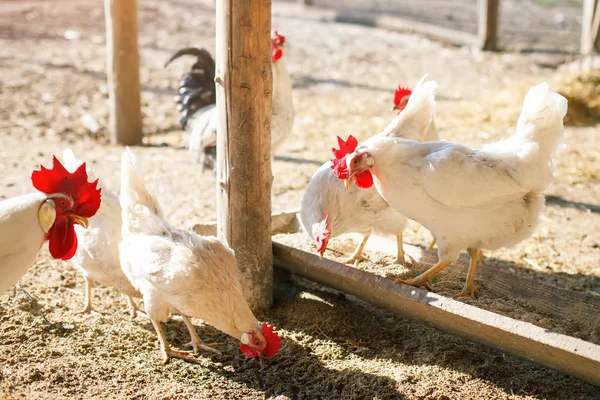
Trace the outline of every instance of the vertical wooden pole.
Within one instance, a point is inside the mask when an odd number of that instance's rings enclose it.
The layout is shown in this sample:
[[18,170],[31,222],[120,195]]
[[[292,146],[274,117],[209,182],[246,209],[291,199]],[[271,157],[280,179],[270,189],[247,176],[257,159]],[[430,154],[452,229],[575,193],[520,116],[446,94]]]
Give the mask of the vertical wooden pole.
[[600,10],[598,10],[598,0],[584,0],[583,7],[582,32],[581,37],[581,46],[580,51],[581,55],[586,56],[598,51],[600,47],[599,39],[600,25]]
[[266,310],[272,303],[271,191],[272,179],[270,151],[270,132],[272,84],[270,30],[271,26],[271,0],[216,0],[216,80],[217,108],[219,115],[217,142],[217,206],[218,236],[226,240],[235,252],[241,273],[242,285],[247,300],[252,310]]
[[141,144],[143,136],[140,90],[138,37],[136,0],[105,0],[105,11],[107,46],[107,71],[109,95],[109,111],[110,115],[109,128],[112,144],[135,145]]
[[498,32],[499,6],[500,0],[478,0],[478,10],[479,14],[478,19],[478,35],[480,47],[483,50],[489,51],[496,50],[497,46]]

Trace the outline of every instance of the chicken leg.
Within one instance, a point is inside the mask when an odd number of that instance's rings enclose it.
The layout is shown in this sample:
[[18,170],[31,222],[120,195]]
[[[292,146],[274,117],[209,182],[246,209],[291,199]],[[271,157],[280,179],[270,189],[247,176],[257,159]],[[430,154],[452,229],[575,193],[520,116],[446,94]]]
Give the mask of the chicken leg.
[[202,339],[198,335],[195,329],[188,316],[181,314],[183,320],[189,332],[191,337],[191,341],[184,346],[187,347],[192,347],[194,352],[194,353],[198,353],[200,349],[207,351],[213,352],[219,355],[223,355],[220,351],[209,346],[203,343]]
[[85,304],[82,310],[79,311],[80,314],[91,314],[93,310],[92,309],[91,299],[92,281],[86,276],[84,276],[84,281],[85,285],[84,290],[84,302]]
[[477,249],[468,249],[468,252],[471,258],[466,281],[463,289],[461,292],[454,296],[454,298],[466,297],[469,296],[473,298],[476,298],[478,291],[474,285],[475,272],[480,254],[481,254],[481,250]]
[[370,233],[363,236],[363,240],[362,241],[355,250],[351,256],[347,259],[342,262],[345,264],[354,263],[355,266],[361,261],[367,260],[362,256],[362,252],[370,236]]
[[431,286],[427,283],[429,279],[451,264],[451,262],[438,262],[438,263],[423,273],[416,277],[411,279],[406,280],[400,279],[395,279],[396,283],[401,283],[417,287],[424,287],[432,292]]
[[126,295],[129,307],[128,312],[129,310],[130,318],[132,319],[136,317],[138,312],[144,315],[146,315],[145,311],[139,308],[131,296]]
[[161,349],[161,354],[163,358],[163,363],[166,364],[169,362],[170,358],[179,358],[192,363],[196,363],[196,360],[189,356],[193,353],[187,352],[172,350],[167,342],[163,331],[160,322],[151,319],[153,325],[157,334],[160,343]]
[[403,248],[403,234],[401,231],[397,236],[397,254],[396,263],[405,266],[415,263],[416,261],[413,257],[405,253],[404,249]]
[[436,243],[436,238],[434,237],[432,241],[428,247],[427,246],[427,251],[432,251]]

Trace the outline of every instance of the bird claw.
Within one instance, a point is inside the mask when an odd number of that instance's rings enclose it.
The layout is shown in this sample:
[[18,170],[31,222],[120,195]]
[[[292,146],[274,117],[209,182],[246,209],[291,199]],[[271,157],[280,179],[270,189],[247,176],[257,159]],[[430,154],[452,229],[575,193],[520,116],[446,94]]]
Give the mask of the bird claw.
[[92,308],[91,304],[86,306],[78,312],[78,313],[82,315],[87,314],[92,315],[96,315],[100,316],[103,315],[103,314],[97,311]]
[[427,281],[421,282],[414,279],[402,280],[404,279],[395,279],[395,282],[400,283],[419,288],[422,287],[426,288],[429,291],[433,291],[432,287],[429,285]]
[[454,296],[454,298],[469,297],[476,299],[478,295],[478,289],[473,285],[469,286],[465,286],[463,290],[459,293]]
[[417,263],[417,261],[411,256],[405,253],[402,253],[397,256],[396,260],[396,264],[402,265],[406,267],[411,266]]
[[[184,345],[184,347],[192,347],[195,354],[199,353],[201,349],[207,351],[212,352],[218,355],[222,355],[222,353],[218,350],[206,344],[201,341],[200,342],[192,340]],[[211,345],[219,345],[223,343],[221,343],[211,343]]]
[[178,358],[191,363],[197,363],[197,360],[195,358],[191,357],[192,353],[190,352],[179,351],[170,349],[167,349],[163,350],[163,364],[167,364],[170,360],[172,358]]
[[361,255],[357,256],[351,256],[351,257],[347,259],[342,261],[343,264],[351,264],[353,263],[355,267],[362,261],[368,261],[366,260],[368,259]]
[[148,317],[145,311],[144,310],[137,307],[131,307],[124,309],[124,312],[129,313],[131,319],[133,319],[137,317],[139,313],[145,317],[148,318]]

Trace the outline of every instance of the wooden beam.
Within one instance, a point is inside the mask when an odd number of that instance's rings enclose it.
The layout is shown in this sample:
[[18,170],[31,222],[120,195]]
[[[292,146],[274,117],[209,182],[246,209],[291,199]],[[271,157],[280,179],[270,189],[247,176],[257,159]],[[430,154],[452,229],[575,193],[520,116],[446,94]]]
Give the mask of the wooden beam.
[[217,105],[219,116],[217,143],[217,210],[218,236],[227,241],[235,252],[242,278],[242,288],[252,310],[265,310],[272,305],[272,260],[270,227],[271,223],[271,190],[272,180],[270,152],[270,130],[272,86],[271,55],[271,1],[233,0],[216,0],[216,71]]
[[498,30],[499,10],[499,4],[500,0],[478,0],[478,31],[479,45],[482,50],[492,51],[497,49]]
[[598,0],[584,0],[583,5],[582,31],[581,38],[581,44],[580,53],[584,56],[588,56],[600,49],[599,43],[600,23],[600,12],[598,9]]
[[[280,234],[295,233],[301,229],[297,217],[298,211],[290,211],[286,212],[282,212],[271,214],[271,235]],[[204,223],[196,224],[190,229],[200,235],[207,236],[217,236],[217,222],[208,222]]]
[[109,128],[112,144],[137,145],[142,143],[143,133],[140,94],[139,62],[137,16],[136,0],[104,0],[105,8],[107,59],[107,70],[109,97]]
[[430,325],[448,333],[514,354],[600,386],[600,346],[564,335],[551,332],[531,324],[509,318],[487,311],[423,290],[397,283],[389,279],[325,259],[319,260],[318,256],[274,242],[273,249],[276,265],[283,269],[321,283],[377,306],[389,309],[401,315]]

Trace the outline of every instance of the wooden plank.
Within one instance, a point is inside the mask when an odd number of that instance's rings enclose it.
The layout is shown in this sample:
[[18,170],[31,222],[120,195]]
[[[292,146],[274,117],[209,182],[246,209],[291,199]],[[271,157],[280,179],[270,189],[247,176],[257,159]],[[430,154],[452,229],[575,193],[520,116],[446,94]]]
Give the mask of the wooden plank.
[[233,0],[216,0],[216,71],[217,105],[219,116],[217,143],[217,208],[218,236],[226,240],[235,252],[242,277],[242,286],[250,307],[255,311],[268,309],[272,302],[272,260],[270,226],[271,222],[271,190],[272,180],[270,152],[270,130],[272,86],[271,58],[271,1]]
[[[298,210],[294,211],[289,211],[271,214],[271,235],[279,234],[294,233],[300,230],[299,222],[297,218]],[[200,235],[207,236],[217,236],[217,226],[216,222],[205,223],[196,224],[190,229]]]
[[104,0],[105,8],[107,59],[107,69],[109,100],[109,128],[112,144],[137,145],[142,143],[143,135],[140,90],[137,12],[136,0]]
[[469,46],[478,44],[478,38],[472,34],[429,24],[381,14],[359,11],[352,11],[342,10],[335,13],[333,20],[336,22],[350,23],[376,27],[398,32],[419,34],[430,39],[461,46],[465,45]]
[[499,0],[478,0],[478,32],[479,46],[482,50],[491,51],[497,49],[498,30],[499,10]]
[[318,256],[274,242],[273,251],[277,267],[321,283],[380,307],[386,308],[401,315],[430,325],[448,333],[514,354],[600,386],[600,346],[582,340],[551,332],[539,327],[490,312],[430,292],[394,282],[394,281],[325,259],[320,261]]

